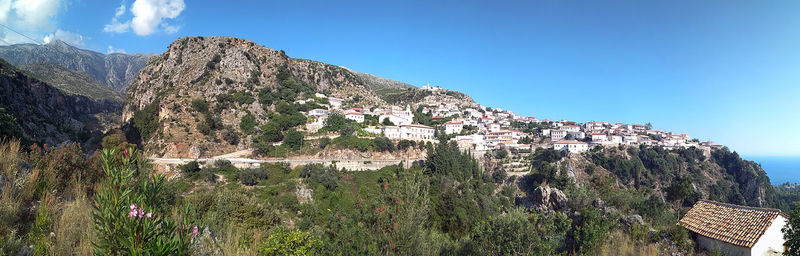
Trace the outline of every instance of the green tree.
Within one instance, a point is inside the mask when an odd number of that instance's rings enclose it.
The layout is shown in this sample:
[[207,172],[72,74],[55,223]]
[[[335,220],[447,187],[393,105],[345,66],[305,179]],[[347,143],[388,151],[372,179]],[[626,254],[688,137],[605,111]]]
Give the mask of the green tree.
[[342,114],[338,113],[330,113],[324,123],[323,129],[330,131],[333,131],[340,132],[346,127],[348,123],[347,121],[348,121]]
[[283,143],[294,150],[299,150],[302,146],[304,138],[302,133],[298,131],[294,130],[289,130],[286,134]]
[[379,151],[390,152],[395,150],[395,146],[393,142],[389,139],[386,137],[377,137],[374,139],[375,149]]
[[254,128],[257,124],[257,122],[255,118],[252,114],[248,113],[241,119],[241,120],[239,124],[240,130],[245,134],[253,134],[254,130]]
[[800,256],[800,201],[797,202],[795,202],[795,208],[789,212],[788,220],[788,224],[782,228],[783,236],[785,240],[784,246],[787,248],[783,255]]
[[138,131],[142,141],[148,140],[157,129],[159,122],[158,113],[159,115],[159,104],[156,100],[147,105],[142,109],[134,113],[133,119],[133,125]]

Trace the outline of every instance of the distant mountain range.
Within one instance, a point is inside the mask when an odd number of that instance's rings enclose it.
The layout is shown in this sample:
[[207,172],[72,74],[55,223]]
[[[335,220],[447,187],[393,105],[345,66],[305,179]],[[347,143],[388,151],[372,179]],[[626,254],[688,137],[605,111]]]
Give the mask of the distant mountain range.
[[0,46],[0,58],[17,67],[30,64],[47,63],[58,65],[74,71],[84,72],[101,84],[120,92],[124,92],[135,79],[141,69],[146,65],[147,60],[155,54],[128,54],[120,53],[104,54],[71,46],[62,41],[56,40],[44,45],[30,44],[21,44],[6,46]]

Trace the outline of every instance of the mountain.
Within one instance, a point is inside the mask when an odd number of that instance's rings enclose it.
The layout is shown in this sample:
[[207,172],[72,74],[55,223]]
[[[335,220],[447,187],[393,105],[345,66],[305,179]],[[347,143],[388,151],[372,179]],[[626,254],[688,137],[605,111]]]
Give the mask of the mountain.
[[[290,58],[282,51],[266,48],[248,40],[228,37],[188,37],[175,40],[165,52],[150,59],[135,81],[128,88],[123,116],[124,121],[140,121],[137,130],[144,135],[142,141],[149,153],[164,156],[194,156],[228,152],[251,147],[253,138],[242,131],[239,125],[244,116],[253,116],[259,125],[268,122],[278,110],[274,105],[280,101],[293,102],[300,99],[315,98],[315,92],[345,99],[344,106],[384,107],[390,104],[418,104],[422,102],[439,102],[456,100],[468,105],[475,105],[472,99],[463,94],[450,91],[435,94],[404,83],[352,71],[346,68],[311,60]],[[242,136],[241,143],[228,143],[221,138],[223,134]],[[205,101],[209,111],[197,111],[191,106],[193,101]],[[137,112],[141,112],[138,119],[134,118]]]
[[103,130],[103,123],[109,121],[114,112],[119,111],[119,105],[108,101],[97,102],[86,96],[65,94],[58,89],[28,75],[24,72],[0,59],[0,106],[6,114],[11,114],[17,123],[10,125],[18,127],[21,132],[23,141],[38,142],[54,145],[69,141],[85,142],[100,135]]
[[35,63],[33,64],[25,64],[18,67],[20,69],[28,73],[42,81],[47,83],[59,89],[68,94],[77,95],[81,95],[98,100],[106,100],[118,103],[122,105],[124,101],[123,94],[112,89],[96,81],[87,73],[69,69],[59,65],[51,63]]
[[15,66],[39,63],[50,63],[62,66],[69,69],[87,73],[95,80],[117,91],[124,91],[134,80],[152,54],[126,54],[120,53],[104,54],[71,46],[58,39],[47,44],[42,45],[30,44],[19,44],[7,46],[0,46],[0,57]]

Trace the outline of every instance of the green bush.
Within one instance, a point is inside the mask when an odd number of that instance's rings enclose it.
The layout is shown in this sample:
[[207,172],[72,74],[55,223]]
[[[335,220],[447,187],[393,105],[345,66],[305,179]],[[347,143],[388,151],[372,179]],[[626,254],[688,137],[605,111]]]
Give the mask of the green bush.
[[241,183],[245,185],[252,186],[257,184],[263,180],[268,179],[268,171],[263,168],[252,168],[248,169],[240,170],[237,176]]
[[224,131],[222,135],[224,140],[230,144],[233,145],[238,145],[239,143],[239,137],[236,131],[229,127],[229,128]]
[[201,168],[200,167],[199,163],[196,161],[192,161],[188,163],[187,164],[178,166],[178,169],[180,169],[184,175],[192,175],[199,172]]
[[158,128],[159,120],[158,115],[160,110],[158,101],[154,101],[146,106],[142,109],[134,113],[133,119],[133,125],[138,131],[142,141],[147,141]]
[[241,120],[239,124],[240,130],[245,134],[252,134],[254,133],[254,129],[257,124],[257,122],[252,114],[248,113],[241,119]]
[[319,147],[320,149],[324,149],[328,145],[331,143],[331,139],[328,137],[324,137],[320,139],[319,140]]
[[346,136],[340,136],[332,140],[332,144],[343,148],[350,149],[355,149],[363,152],[373,148],[374,144],[373,139],[363,138],[359,138],[355,136],[348,135]]
[[311,164],[303,166],[303,167],[300,173],[300,177],[305,178],[317,183],[321,184],[329,190],[333,190],[338,187],[339,171],[335,167],[331,166],[326,167],[321,164]]
[[[191,225],[188,219],[188,207],[184,212],[184,217],[180,226],[164,213],[169,211],[163,207],[170,207],[158,199],[164,189],[165,180],[163,176],[143,179],[140,184],[136,184],[132,179],[136,171],[135,157],[123,156],[120,164],[115,161],[114,150],[102,150],[103,168],[107,178],[94,197],[95,204],[92,214],[96,236],[94,243],[95,254],[104,255],[189,255],[189,245],[191,236],[197,232],[197,227],[189,228]],[[131,149],[131,156],[136,154]]]
[[310,233],[297,230],[293,231],[289,231],[283,227],[278,227],[272,231],[270,235],[259,248],[259,255],[272,256],[296,256],[317,255],[316,247],[319,242],[312,237]]
[[395,150],[395,146],[393,142],[389,139],[386,137],[376,137],[373,141],[376,150],[384,152],[391,152]]
[[191,106],[193,110],[199,113],[205,113],[209,111],[208,104],[206,100],[198,98],[196,98],[191,100],[190,106]]
[[289,147],[294,150],[299,150],[303,144],[303,135],[301,132],[294,130],[289,130],[286,134],[285,138],[284,139],[283,144]]

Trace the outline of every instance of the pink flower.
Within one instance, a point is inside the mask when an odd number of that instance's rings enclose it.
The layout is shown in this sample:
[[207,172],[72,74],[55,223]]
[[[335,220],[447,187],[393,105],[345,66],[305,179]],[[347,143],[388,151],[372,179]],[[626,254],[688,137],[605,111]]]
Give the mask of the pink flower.
[[122,154],[123,154],[125,158],[128,158],[129,156],[129,151],[127,148],[123,150]]
[[146,214],[147,219],[148,218],[152,218],[153,214],[153,213],[150,212]]
[[132,210],[134,210],[138,207],[134,204],[132,204],[128,207]]
[[131,218],[135,218],[136,216],[137,215],[135,210],[131,210],[129,213],[129,217]]
[[136,210],[138,210],[138,217],[140,218],[145,216],[145,212],[140,208]]
[[198,234],[199,233],[197,225],[196,227],[195,225],[192,229],[192,233],[193,237],[196,237]]

